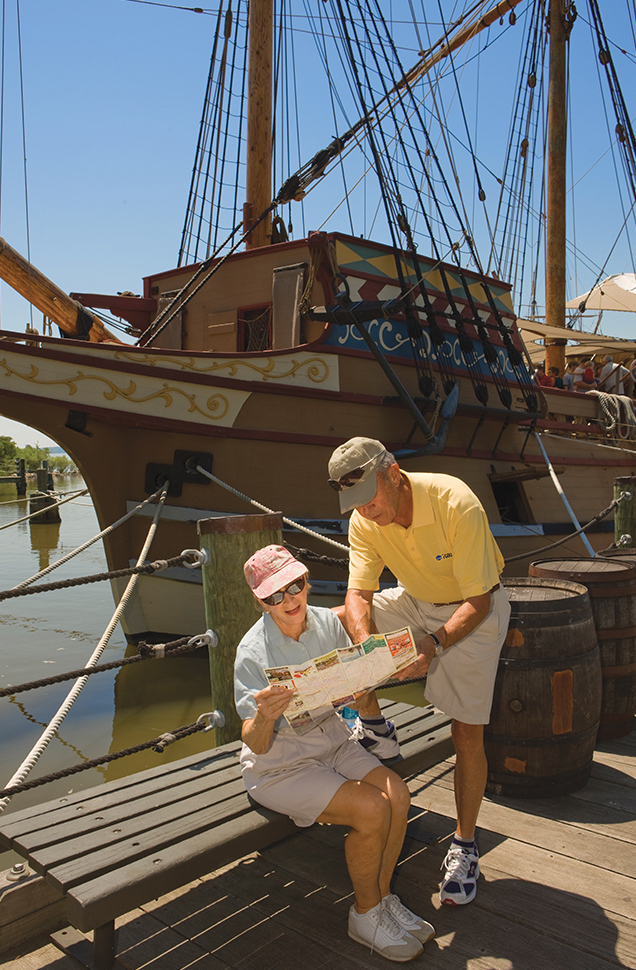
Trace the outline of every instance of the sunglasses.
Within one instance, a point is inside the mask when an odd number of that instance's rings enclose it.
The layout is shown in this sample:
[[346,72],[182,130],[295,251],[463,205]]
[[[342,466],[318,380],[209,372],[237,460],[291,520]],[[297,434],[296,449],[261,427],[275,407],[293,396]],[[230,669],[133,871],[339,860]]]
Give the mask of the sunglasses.
[[302,591],[306,584],[306,577],[301,577],[283,589],[276,592],[261,600],[266,604],[272,606],[280,605],[284,600],[286,594],[296,595]]
[[327,482],[335,491],[339,492],[344,489],[349,488],[355,485],[364,477],[366,473],[364,469],[373,462],[377,462],[382,456],[377,454],[362,465],[343,476],[339,479],[328,479]]

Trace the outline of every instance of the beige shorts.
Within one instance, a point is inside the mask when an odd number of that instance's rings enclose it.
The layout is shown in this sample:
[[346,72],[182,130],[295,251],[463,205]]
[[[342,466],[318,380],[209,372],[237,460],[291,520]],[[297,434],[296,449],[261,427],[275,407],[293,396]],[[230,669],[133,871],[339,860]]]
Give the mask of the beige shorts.
[[278,732],[268,752],[257,756],[244,744],[241,753],[241,764],[244,783],[250,796],[264,806],[290,816],[297,826],[311,826],[328,805],[341,786],[348,780],[360,781],[382,763],[352,738],[350,729],[338,715],[334,714],[322,721],[306,734],[296,735],[291,728]]
[[[491,596],[490,611],[482,623],[470,634],[447,649],[441,657],[433,659],[428,672],[425,693],[430,703],[454,719],[469,724],[488,724],[499,657],[508,628],[510,605],[505,590],[500,586]],[[457,605],[438,606],[413,598],[400,586],[374,594],[372,615],[379,632],[390,632],[409,624],[416,641],[438,630],[455,612]]]

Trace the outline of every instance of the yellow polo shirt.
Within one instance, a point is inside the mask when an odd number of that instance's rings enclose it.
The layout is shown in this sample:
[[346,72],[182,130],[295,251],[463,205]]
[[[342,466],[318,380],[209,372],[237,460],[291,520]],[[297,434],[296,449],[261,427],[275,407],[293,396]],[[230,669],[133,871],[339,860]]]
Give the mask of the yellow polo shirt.
[[421,601],[437,603],[458,601],[487,592],[497,583],[504,566],[504,561],[490,530],[484,509],[471,489],[459,479],[444,474],[424,473],[404,473],[411,485],[413,497],[413,520],[409,529],[394,523],[380,527],[353,510],[349,527],[350,560],[348,588],[374,591],[379,588],[379,578],[384,566],[388,567],[408,593]]

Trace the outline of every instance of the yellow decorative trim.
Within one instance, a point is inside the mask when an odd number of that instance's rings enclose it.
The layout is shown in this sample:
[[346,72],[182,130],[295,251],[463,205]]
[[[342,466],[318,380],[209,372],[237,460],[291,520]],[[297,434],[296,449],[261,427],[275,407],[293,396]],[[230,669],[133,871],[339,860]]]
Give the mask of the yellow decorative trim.
[[171,407],[174,402],[174,395],[182,395],[189,403],[188,411],[192,413],[196,411],[205,417],[220,421],[227,413],[230,406],[227,397],[220,393],[213,394],[207,399],[204,410],[196,401],[196,395],[187,393],[180,388],[164,383],[161,389],[139,397],[134,396],[137,390],[137,384],[131,380],[126,388],[121,388],[108,379],[97,375],[84,374],[81,370],[72,377],[54,380],[38,378],[39,368],[32,364],[28,373],[21,373],[10,366],[5,359],[1,359],[0,366],[4,369],[6,377],[16,377],[31,383],[47,386],[66,386],[70,397],[77,392],[79,383],[85,381],[94,381],[105,385],[110,389],[103,392],[104,400],[113,401],[119,396],[130,403],[140,404],[156,399],[163,399],[165,407]]
[[215,361],[204,366],[197,366],[195,358],[185,359],[154,355],[135,355],[118,351],[115,355],[115,359],[156,367],[166,363],[178,366],[181,370],[204,374],[211,374],[226,370],[229,377],[236,377],[241,367],[255,372],[264,380],[282,380],[296,375],[302,368],[306,368],[306,376],[314,383],[322,383],[329,377],[329,367],[322,357],[314,357],[307,360],[290,360],[287,370],[276,372],[276,367],[281,363],[281,358],[268,358],[260,365],[250,360],[233,359]]

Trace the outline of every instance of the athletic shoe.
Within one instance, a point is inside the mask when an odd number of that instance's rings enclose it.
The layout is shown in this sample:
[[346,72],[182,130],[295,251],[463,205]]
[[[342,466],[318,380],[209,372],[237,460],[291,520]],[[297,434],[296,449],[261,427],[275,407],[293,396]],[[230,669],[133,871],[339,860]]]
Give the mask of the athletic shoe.
[[462,905],[470,902],[475,898],[477,881],[480,874],[478,850],[475,843],[471,850],[453,842],[442,865],[447,870],[441,884],[440,899],[443,904],[452,905]]
[[390,913],[398,924],[423,944],[434,938],[435,934],[434,927],[429,923],[413,913],[404,905],[396,894],[388,894],[382,901],[385,907]]
[[352,729],[352,738],[357,741],[367,750],[381,760],[389,760],[400,756],[400,749],[396,729],[391,721],[386,722],[388,730],[387,735],[377,734],[358,717]]
[[349,937],[394,962],[408,962],[423,952],[422,943],[398,924],[388,909],[381,902],[364,914],[358,914],[353,905],[349,910],[348,933]]

